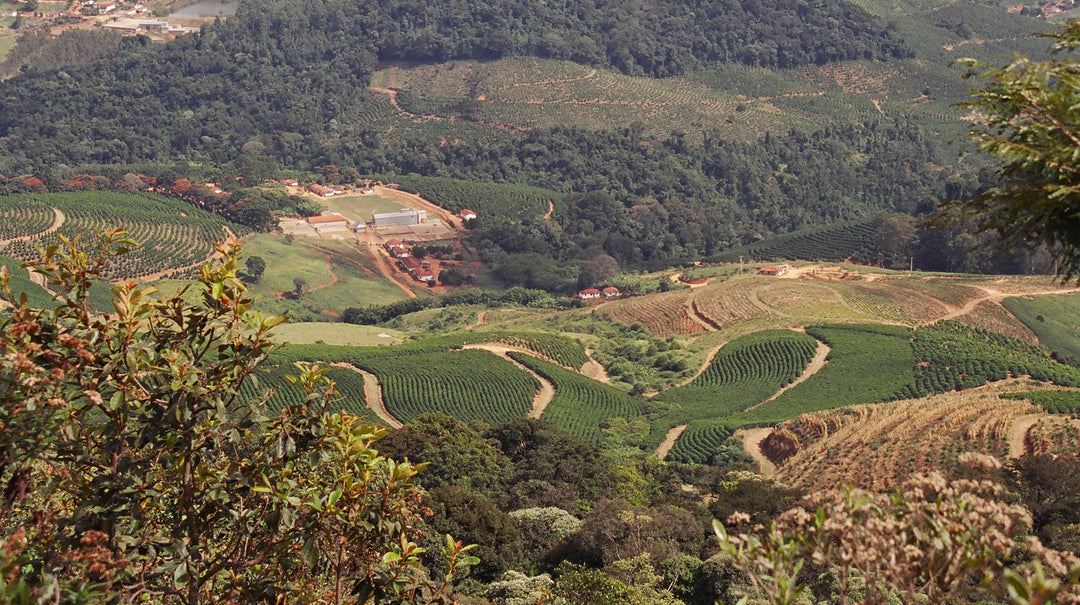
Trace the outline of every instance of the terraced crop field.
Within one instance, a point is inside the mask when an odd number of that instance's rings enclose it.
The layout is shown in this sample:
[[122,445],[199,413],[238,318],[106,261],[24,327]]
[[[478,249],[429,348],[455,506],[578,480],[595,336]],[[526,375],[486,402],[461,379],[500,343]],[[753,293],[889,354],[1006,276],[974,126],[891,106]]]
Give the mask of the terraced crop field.
[[83,237],[84,245],[92,249],[96,242],[94,234],[123,228],[139,245],[128,253],[117,257],[105,273],[106,279],[145,278],[153,275],[174,272],[184,275],[190,274],[192,267],[207,259],[213,251],[213,243],[227,238],[226,226],[239,236],[247,230],[241,226],[231,224],[219,216],[178,200],[147,194],[126,194],[93,191],[89,192],[15,195],[0,197],[0,210],[11,214],[13,221],[23,215],[27,222],[24,226],[7,228],[8,232],[27,234],[38,233],[53,223],[55,207],[65,218],[55,233],[10,242],[3,250],[6,254],[24,261],[38,259],[36,247],[59,243],[60,234],[70,238]]
[[[808,128],[821,122],[819,118],[792,108],[781,112],[771,96],[752,98],[726,88],[714,88],[682,78],[663,79],[635,78],[598,70],[567,62],[527,58],[515,58],[489,62],[458,62],[406,68],[393,67],[396,86],[407,93],[398,96],[403,108],[414,114],[451,117],[467,104],[475,120],[524,128],[543,128],[559,125],[595,129],[618,129],[639,121],[650,134],[665,135],[674,130],[685,131],[692,137],[706,128],[716,128],[733,139],[755,140],[767,132],[783,132],[793,127]],[[783,94],[817,96],[818,92],[793,80]],[[377,75],[375,81],[388,82],[388,75]]]
[[522,371],[506,360],[486,351],[470,350],[447,352],[419,352],[409,355],[396,355],[391,348],[387,354],[357,356],[353,364],[375,374],[380,381],[386,406],[390,413],[406,424],[427,412],[442,412],[466,422],[477,420],[491,424],[498,424],[528,415],[534,395],[540,386],[534,377]]
[[817,341],[807,334],[786,330],[765,330],[732,341],[719,350],[706,370],[687,385],[663,392],[652,399],[654,406],[660,411],[653,420],[653,437],[656,442],[669,428],[695,420],[721,419],[749,410],[760,404],[800,376],[814,355],[818,345]]
[[1003,385],[993,385],[975,390],[910,400],[861,406],[806,415],[797,420],[782,424],[766,442],[778,433],[790,448],[795,441],[797,452],[778,466],[777,478],[796,487],[814,489],[833,487],[842,481],[875,490],[896,484],[915,473],[935,468],[954,468],[960,453],[970,451],[991,454],[1003,460],[1007,457],[1010,431],[1014,418],[1037,411],[1031,403],[998,397]]
[[[257,398],[268,392],[273,392],[266,404],[269,410],[275,412],[289,405],[296,405],[303,402],[305,395],[302,389],[288,381],[287,376],[298,376],[299,370],[291,364],[275,362],[271,360],[262,366],[254,379],[245,380],[241,388],[241,398]],[[331,405],[330,411],[345,411],[363,418],[370,423],[381,424],[380,420],[366,406],[363,378],[360,374],[347,368],[329,367],[326,375],[335,382],[335,390],[340,394]]]
[[949,309],[941,302],[928,295],[905,288],[891,281],[883,280],[870,282],[846,282],[831,284],[848,306],[871,318],[910,325],[917,325],[935,320],[945,315]]
[[719,453],[733,432],[731,428],[719,421],[693,421],[684,430],[665,460],[691,464],[708,464]]
[[628,326],[638,323],[644,326],[649,333],[658,338],[666,338],[673,335],[693,336],[707,331],[707,325],[693,319],[687,311],[693,290],[685,289],[675,291],[613,301],[603,306],[603,311],[615,321]]
[[777,259],[840,262],[854,257],[866,259],[876,255],[877,246],[873,219],[861,219],[838,224],[811,228],[769,238],[756,243],[731,249],[716,256],[715,260],[733,262],[742,257],[749,260],[770,261]]
[[621,391],[532,356],[518,353],[510,353],[511,357],[553,383],[555,390],[554,397],[541,417],[576,436],[594,443],[599,442],[605,422],[611,418],[632,418],[641,415],[644,407],[641,402]]
[[800,325],[816,321],[844,321],[866,319],[864,314],[849,306],[840,295],[828,283],[802,279],[782,279],[762,276],[733,280],[696,289],[692,293],[692,310],[706,321],[719,328],[735,325],[757,318],[779,318],[793,325]]

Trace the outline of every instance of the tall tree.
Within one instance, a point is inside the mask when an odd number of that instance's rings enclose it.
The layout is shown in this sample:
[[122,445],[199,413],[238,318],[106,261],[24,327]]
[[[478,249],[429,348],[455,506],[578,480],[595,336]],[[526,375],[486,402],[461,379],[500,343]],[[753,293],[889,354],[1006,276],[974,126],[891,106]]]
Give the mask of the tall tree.
[[1051,50],[1055,57],[1048,60],[1018,59],[999,67],[968,58],[958,62],[970,68],[965,77],[981,79],[981,86],[972,91],[970,100],[959,106],[972,112],[973,122],[969,132],[981,150],[997,158],[998,183],[977,198],[946,203],[939,210],[938,220],[971,218],[979,231],[997,234],[1000,249],[1031,248],[1045,244],[1059,262],[1058,271],[1066,280],[1080,273],[1080,110],[1080,63],[1073,54],[1080,45],[1080,23],[1074,21],[1058,32],[1046,35],[1055,40]]

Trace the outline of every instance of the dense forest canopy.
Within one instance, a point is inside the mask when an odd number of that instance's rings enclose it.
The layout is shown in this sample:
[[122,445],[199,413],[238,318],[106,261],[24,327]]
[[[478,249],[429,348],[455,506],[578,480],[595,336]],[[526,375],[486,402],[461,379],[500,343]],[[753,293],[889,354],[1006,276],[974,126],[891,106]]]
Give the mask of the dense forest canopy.
[[[244,3],[235,17],[165,44],[148,44],[146,37],[129,38],[115,56],[87,65],[71,65],[60,71],[34,68],[0,85],[0,101],[6,109],[0,117],[0,173],[8,173],[36,162],[74,165],[206,157],[218,163],[235,158],[247,142],[292,151],[310,161],[328,140],[349,140],[344,132],[365,100],[372,67],[380,60],[440,61],[457,58],[488,58],[517,53],[564,58],[634,74],[671,75],[723,61],[782,67],[851,59],[909,56],[910,51],[868,13],[844,1],[789,4],[767,1],[702,1],[690,6],[675,2],[650,3],[594,2],[577,3],[485,2],[416,3],[405,1],[366,3],[337,0],[276,1],[254,0]],[[295,155],[278,153],[277,158],[296,163]]]

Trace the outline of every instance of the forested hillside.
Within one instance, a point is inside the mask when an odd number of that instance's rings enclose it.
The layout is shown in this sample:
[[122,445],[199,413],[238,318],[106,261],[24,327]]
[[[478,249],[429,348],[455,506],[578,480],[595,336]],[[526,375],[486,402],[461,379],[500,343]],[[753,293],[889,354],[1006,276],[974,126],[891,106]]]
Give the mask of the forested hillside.
[[[632,73],[666,75],[725,61],[782,67],[858,58],[884,58],[911,53],[864,10],[842,1],[788,6],[773,2],[706,2],[692,13],[675,2],[642,4],[614,2],[557,6],[527,2],[414,4],[409,2],[364,3],[329,0],[294,2],[255,0],[243,4],[236,17],[163,45],[146,45],[147,38],[132,39],[114,57],[83,67],[72,65],[60,73],[37,69],[6,82],[0,89],[5,111],[0,119],[0,149],[6,157],[0,172],[37,162],[116,163],[207,155],[219,163],[233,158],[254,138],[263,146],[289,152],[301,148],[308,165],[328,139],[336,146],[356,143],[351,137],[341,136],[365,101],[370,70],[377,60],[439,61],[455,58],[490,58],[512,53],[566,58]],[[276,156],[295,165],[293,157],[279,152]]]

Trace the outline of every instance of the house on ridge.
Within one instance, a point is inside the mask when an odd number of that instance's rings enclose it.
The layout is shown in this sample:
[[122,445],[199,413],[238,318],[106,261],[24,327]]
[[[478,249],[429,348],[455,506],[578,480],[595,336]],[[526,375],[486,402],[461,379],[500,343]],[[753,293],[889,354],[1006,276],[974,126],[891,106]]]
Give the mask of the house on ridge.
[[472,220],[477,218],[477,214],[470,209],[462,209],[459,213],[460,218],[465,221]]
[[621,292],[616,288],[612,286],[609,286],[602,289],[602,293],[605,298],[615,298],[620,296]]
[[599,298],[601,296],[601,292],[594,288],[588,288],[590,289],[585,289],[578,292],[577,297],[581,300],[590,300]]
[[781,264],[779,265],[762,267],[759,271],[759,275],[776,276],[783,276],[791,267],[787,264]]

